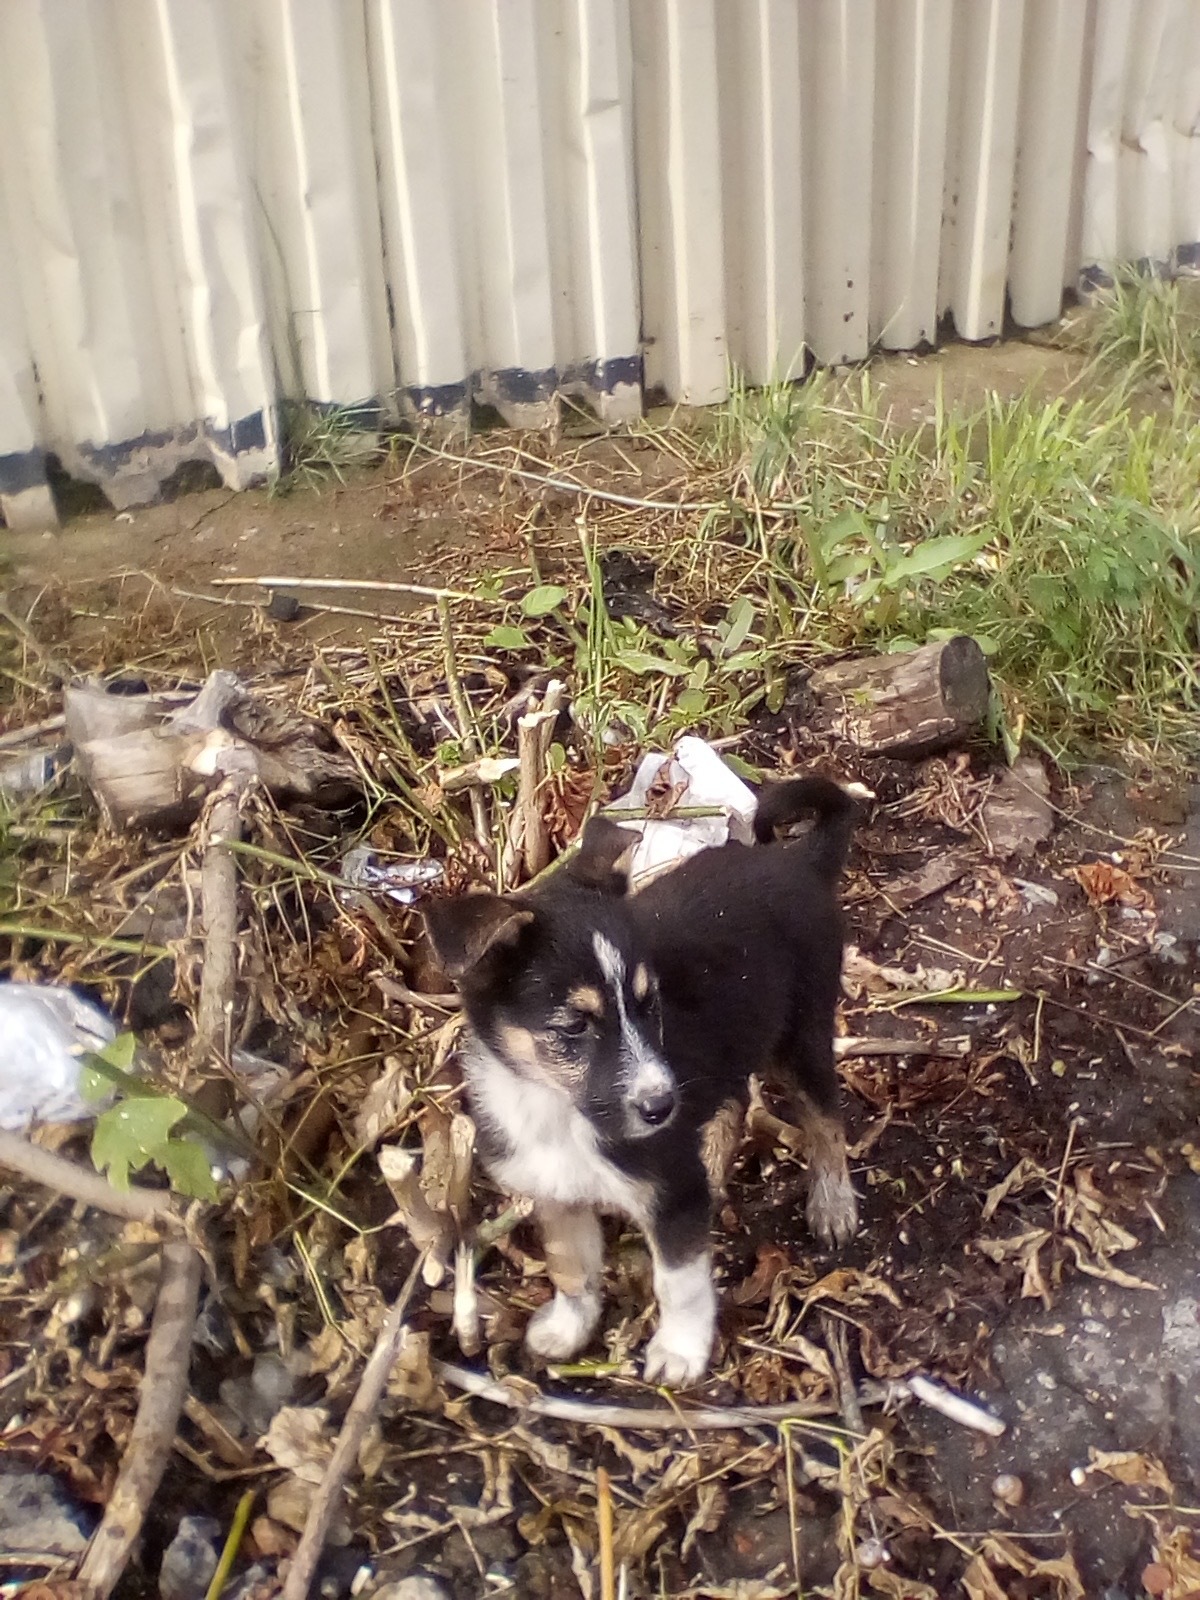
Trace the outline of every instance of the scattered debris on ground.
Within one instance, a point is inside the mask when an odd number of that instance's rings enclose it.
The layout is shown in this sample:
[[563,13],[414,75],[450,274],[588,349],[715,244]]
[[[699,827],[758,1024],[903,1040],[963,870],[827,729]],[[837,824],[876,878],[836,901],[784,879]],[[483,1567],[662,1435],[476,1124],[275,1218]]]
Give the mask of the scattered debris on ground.
[[[75,1043],[95,1121],[5,1122],[0,1151],[0,1425],[12,1476],[0,1476],[0,1578],[44,1600],[80,1593],[260,1597],[379,1593],[396,1600],[488,1594],[770,1596],[1183,1596],[1196,1588],[1200,1365],[1196,904],[1195,794],[1176,778],[1061,770],[1020,740],[998,710],[983,654],[958,636],[852,668],[806,638],[796,589],[785,595],[745,529],[705,553],[661,537],[683,495],[667,460],[638,454],[635,481],[612,450],[580,493],[512,443],[457,464],[418,457],[388,488],[389,506],[455,503],[478,546],[430,557],[417,582],[387,581],[417,609],[346,641],[306,639],[304,584],[271,577],[215,669],[161,591],[131,607],[132,576],[77,616],[65,594],[26,605],[6,650],[5,789],[0,886],[8,978],[99,1004],[114,1026]],[[721,1343],[712,1379],[682,1397],[647,1390],[634,1360],[654,1320],[644,1247],[614,1223],[608,1318],[587,1360],[535,1372],[521,1348],[524,1323],[550,1291],[522,1208],[485,1184],[455,1071],[458,1005],[421,929],[422,901],[482,881],[518,886],[570,847],[588,810],[633,793],[624,813],[661,841],[698,822],[733,828],[740,783],[813,767],[859,785],[875,798],[851,859],[841,1062],[864,1229],[836,1254],[807,1236],[798,1145],[773,1104],[757,1102],[717,1214]],[[33,1548],[5,1541],[5,1517],[39,1531]],[[736,770],[723,789],[699,751]],[[35,784],[20,764],[45,745]]]

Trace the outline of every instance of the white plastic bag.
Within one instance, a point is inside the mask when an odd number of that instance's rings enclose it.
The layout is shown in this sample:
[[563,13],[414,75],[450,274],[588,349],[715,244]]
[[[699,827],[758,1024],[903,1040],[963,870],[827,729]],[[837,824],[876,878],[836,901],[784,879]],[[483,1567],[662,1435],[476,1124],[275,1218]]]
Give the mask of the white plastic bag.
[[83,1055],[100,1051],[115,1038],[117,1029],[105,1013],[67,988],[4,981],[0,983],[0,1129],[22,1132],[34,1121],[67,1123],[95,1117],[102,1105],[84,1099],[78,1089]]
[[[695,736],[681,737],[671,755],[655,753],[643,757],[629,793],[610,803],[605,812],[621,825],[642,833],[630,869],[631,886],[636,890],[698,851],[732,841],[751,844],[757,797],[706,741]],[[650,788],[660,777],[677,792],[674,809],[715,808],[720,814],[711,816],[621,821],[620,810],[646,809]]]

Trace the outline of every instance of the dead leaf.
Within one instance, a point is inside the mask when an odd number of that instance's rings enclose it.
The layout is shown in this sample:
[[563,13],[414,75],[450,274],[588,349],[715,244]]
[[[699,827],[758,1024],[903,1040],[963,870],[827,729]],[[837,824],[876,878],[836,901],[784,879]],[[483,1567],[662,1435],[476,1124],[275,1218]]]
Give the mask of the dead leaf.
[[1083,888],[1090,905],[1095,908],[1116,902],[1127,907],[1146,910],[1153,909],[1153,899],[1147,890],[1138,884],[1127,870],[1108,861],[1100,860],[1068,869],[1067,875],[1073,877]]
[[700,1533],[712,1533],[718,1530],[727,1515],[729,1503],[728,1493],[719,1481],[713,1480],[699,1486],[697,1493],[697,1506],[686,1526],[680,1549],[681,1558],[687,1559]]
[[852,945],[845,950],[842,978],[843,987],[848,995],[855,999],[891,991],[934,993],[955,990],[965,983],[965,975],[962,970],[917,966],[914,972],[898,966],[877,964]]
[[766,1302],[779,1275],[790,1270],[792,1264],[786,1252],[778,1246],[770,1242],[765,1242],[758,1245],[756,1264],[752,1272],[730,1292],[730,1298],[736,1305],[749,1306]]
[[1022,1157],[1001,1181],[988,1190],[981,1215],[981,1222],[990,1221],[1000,1204],[1013,1193],[1023,1189],[1033,1181],[1047,1176],[1045,1169],[1029,1157]]
[[1086,1600],[1086,1592],[1073,1558],[1070,1554],[1050,1559],[1040,1559],[1005,1534],[997,1533],[987,1536],[960,1581],[971,1600],[1008,1600],[1008,1591],[996,1577],[993,1567],[1007,1568],[1023,1577],[1047,1581],[1052,1585],[1055,1600]]
[[821,1300],[833,1300],[850,1307],[858,1307],[871,1298],[882,1298],[897,1309],[901,1309],[902,1303],[895,1291],[886,1281],[869,1273],[850,1268],[838,1268],[825,1275],[805,1291],[801,1309],[801,1315]]
[[430,1347],[430,1334],[405,1327],[402,1331],[396,1359],[388,1376],[387,1391],[389,1395],[406,1400],[411,1405],[420,1410],[437,1409],[439,1391],[433,1369]]
[[1088,1474],[1099,1473],[1127,1486],[1151,1487],[1159,1490],[1173,1498],[1175,1490],[1163,1464],[1158,1458],[1134,1451],[1102,1451],[1089,1446]]
[[258,1553],[263,1556],[273,1558],[293,1555],[297,1542],[295,1532],[285,1527],[268,1516],[260,1515],[252,1523],[249,1532]]
[[333,1443],[329,1426],[329,1412],[322,1407],[303,1407],[289,1406],[281,1409],[272,1420],[270,1427],[262,1442],[263,1447],[277,1465],[291,1472],[305,1483],[319,1484],[332,1453]]
[[1143,1570],[1142,1581],[1146,1592],[1163,1600],[1196,1600],[1200,1593],[1200,1561],[1194,1551],[1192,1533],[1188,1529],[1168,1524],[1155,1517],[1148,1517],[1155,1530],[1152,1562]]
[[354,1121],[354,1130],[357,1143],[366,1149],[372,1149],[379,1139],[399,1126],[414,1097],[415,1085],[412,1063],[394,1055],[384,1058],[384,1072],[370,1085]]
[[668,1526],[667,1513],[650,1508],[642,1508],[623,1515],[618,1515],[615,1522],[613,1547],[616,1563],[638,1561],[652,1549]]
[[868,1584],[873,1591],[886,1597],[890,1600],[939,1600],[938,1590],[917,1580],[898,1573],[887,1567],[878,1567],[867,1574]]

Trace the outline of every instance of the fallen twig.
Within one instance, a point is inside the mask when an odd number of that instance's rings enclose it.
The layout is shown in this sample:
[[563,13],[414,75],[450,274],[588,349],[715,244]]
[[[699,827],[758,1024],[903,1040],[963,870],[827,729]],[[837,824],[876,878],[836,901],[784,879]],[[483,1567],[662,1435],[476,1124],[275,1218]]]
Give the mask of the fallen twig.
[[849,1429],[858,1433],[864,1432],[863,1419],[856,1386],[853,1379],[850,1366],[847,1329],[845,1324],[828,1313],[824,1313],[822,1317],[825,1344],[837,1382],[843,1417]]
[[[438,618],[442,644],[443,666],[451,702],[457,721],[464,754],[470,759],[478,758],[480,750],[472,713],[458,670],[455,644],[448,600],[445,595],[439,595],[437,601]],[[477,843],[486,851],[491,843],[484,797],[476,785],[468,790]]]
[[[406,624],[411,619],[398,614],[384,613],[357,608],[311,602],[305,602],[304,611],[322,615],[343,616],[393,624]],[[211,595],[189,590],[176,586],[171,586],[168,592],[176,597],[217,606],[242,609],[263,613],[268,609],[258,600],[244,600],[232,597]]]
[[377,973],[372,975],[376,988],[386,998],[427,1011],[443,1014],[461,1010],[461,999],[456,993],[426,994],[414,990],[384,974]]
[[600,1575],[600,1600],[615,1600],[614,1519],[610,1476],[605,1468],[598,1465],[596,1472],[598,1539]]
[[70,1198],[119,1217],[146,1222],[177,1221],[169,1194],[135,1187],[120,1191],[100,1174],[86,1169],[11,1132],[0,1129],[0,1165],[20,1173],[31,1180]]
[[978,1403],[954,1392],[922,1374],[913,1374],[901,1384],[916,1398],[941,1414],[965,1427],[999,1438],[1006,1432],[1007,1424]]
[[548,866],[551,858],[551,846],[545,818],[543,788],[547,773],[547,761],[555,726],[565,699],[565,686],[559,679],[551,679],[540,706],[535,701],[517,723],[519,770],[517,799],[511,818],[509,844],[506,854],[506,875],[512,880],[523,858],[526,875],[533,879]]
[[971,1040],[965,1036],[943,1039],[926,1040],[880,1039],[857,1036],[835,1037],[834,1046],[835,1057],[839,1059],[854,1058],[926,1056],[933,1058],[960,1058],[970,1054]]
[[97,1600],[106,1600],[122,1575],[170,1457],[178,1421],[187,1389],[189,1364],[201,1276],[201,1260],[197,1250],[181,1239],[165,1243],[162,1254],[162,1275],[147,1345],[139,1405],[121,1467],[101,1522],[86,1551],[78,1572],[78,1579]]
[[317,589],[410,594],[435,600],[475,601],[482,604],[495,604],[490,598],[455,590],[431,587],[397,581],[365,580],[326,577],[320,578],[306,578],[291,576],[257,576],[253,577],[224,577],[210,579],[214,587],[240,587],[259,586],[271,589],[276,588]]
[[[776,1426],[838,1414],[838,1407],[833,1401],[809,1400],[776,1405],[725,1408],[645,1407],[601,1403],[543,1395],[540,1391],[530,1392],[447,1362],[434,1362],[435,1375],[461,1391],[514,1410],[588,1426],[635,1430],[705,1431]],[[881,1404],[888,1391],[886,1385],[870,1384],[861,1388],[858,1399],[862,1405]]]
[[20,728],[12,730],[0,735],[0,750],[10,749],[35,740],[40,736],[63,729],[65,725],[65,715],[58,714]]
[[215,1053],[227,1059],[231,1044],[230,1034],[236,977],[238,867],[233,847],[240,841],[242,831],[240,801],[247,780],[239,775],[227,779],[215,796],[209,816],[201,873],[201,893],[204,924],[205,957],[202,970],[194,1046],[197,1056]]
[[473,468],[487,468],[495,472],[557,491],[571,493],[588,499],[633,509],[674,513],[708,513],[722,508],[722,502],[666,502],[619,494],[551,475],[532,472],[483,458],[464,457],[415,439],[412,447],[452,463]]
[[405,1325],[404,1318],[423,1266],[424,1255],[418,1255],[405,1283],[388,1314],[362,1376],[321,1481],[313,1497],[302,1534],[282,1589],[282,1600],[307,1600],[326,1537],[333,1519],[340,1490],[361,1445],[368,1426],[376,1412],[398,1352]]

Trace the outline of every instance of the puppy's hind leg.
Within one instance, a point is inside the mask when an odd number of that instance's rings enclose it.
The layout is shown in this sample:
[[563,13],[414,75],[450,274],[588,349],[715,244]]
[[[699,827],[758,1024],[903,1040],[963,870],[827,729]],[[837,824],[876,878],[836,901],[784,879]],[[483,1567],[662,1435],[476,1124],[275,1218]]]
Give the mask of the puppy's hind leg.
[[809,1166],[810,1181],[806,1212],[809,1228],[818,1239],[829,1245],[844,1245],[854,1236],[858,1225],[857,1200],[850,1180],[844,1125],[840,1108],[840,1091],[833,1054],[832,1020],[828,1030],[807,1029],[797,1034],[784,1064],[793,1078],[797,1122],[804,1138],[804,1153]]
[[556,1290],[554,1298],[535,1313],[528,1324],[525,1341],[530,1352],[546,1360],[561,1361],[575,1356],[589,1341],[599,1321],[601,1310],[600,1288],[603,1264],[603,1236],[598,1218],[591,1209],[545,1203],[537,1206],[548,1275]]

